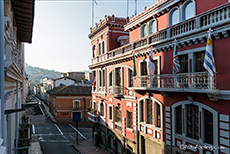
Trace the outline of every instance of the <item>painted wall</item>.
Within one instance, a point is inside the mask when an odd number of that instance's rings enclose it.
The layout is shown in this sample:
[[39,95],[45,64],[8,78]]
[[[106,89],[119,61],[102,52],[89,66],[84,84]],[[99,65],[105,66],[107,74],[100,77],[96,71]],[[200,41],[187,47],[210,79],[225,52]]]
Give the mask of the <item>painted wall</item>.
[[226,3],[230,1],[226,0],[217,0],[219,1],[215,0],[196,0],[196,8],[197,14],[199,14],[213,8]]

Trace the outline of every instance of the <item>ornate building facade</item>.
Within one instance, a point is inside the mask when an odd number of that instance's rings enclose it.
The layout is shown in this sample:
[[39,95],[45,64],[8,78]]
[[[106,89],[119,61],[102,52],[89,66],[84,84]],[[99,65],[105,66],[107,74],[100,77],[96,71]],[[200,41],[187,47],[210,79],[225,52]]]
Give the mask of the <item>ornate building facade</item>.
[[[0,16],[1,20],[1,26],[4,26],[4,32],[0,32],[1,37],[4,36],[3,44],[4,52],[1,61],[3,60],[4,68],[4,95],[1,90],[1,95],[5,96],[0,98],[1,102],[1,136],[0,143],[4,145],[1,147],[0,153],[7,153],[9,154],[14,153],[18,150],[19,140],[19,126],[22,122],[22,111],[22,104],[25,103],[25,97],[26,99],[25,90],[26,90],[25,85],[26,85],[25,80],[26,79],[24,63],[24,43],[32,43],[32,37],[34,14],[34,2],[35,1],[31,0],[24,2],[13,0],[8,1],[1,1],[1,11],[5,12]],[[5,145],[6,149],[2,148]],[[1,86],[2,88],[2,81]],[[2,62],[1,65],[2,68]]]
[[[228,0],[211,1],[201,0],[159,0],[154,4],[129,20],[121,18],[107,17],[91,29],[89,36],[92,44],[92,64],[88,66],[92,71],[95,79],[95,83],[92,89],[92,108],[99,110],[97,115],[89,113],[89,119],[95,123],[95,132],[99,133],[101,139],[100,145],[105,147],[108,151],[116,153],[145,153],[149,154],[172,153],[217,154],[230,152],[229,132],[229,116],[230,84],[228,81],[230,74],[228,60],[230,56],[228,44],[230,40],[229,35],[230,30],[229,26],[230,20],[230,4]],[[211,37],[217,73],[212,77],[203,66],[209,28],[212,28]],[[178,56],[181,68],[180,73],[172,74],[174,44],[175,38],[177,41],[177,46]],[[148,67],[151,46],[153,51],[153,59],[155,66],[155,72],[152,76]],[[128,43],[123,45],[119,44],[119,38],[129,38]],[[133,61],[134,59],[137,75],[133,77]],[[104,53],[103,50],[103,40],[106,40],[104,44]],[[122,25],[118,22],[124,20]],[[115,45],[111,49],[111,44]]]

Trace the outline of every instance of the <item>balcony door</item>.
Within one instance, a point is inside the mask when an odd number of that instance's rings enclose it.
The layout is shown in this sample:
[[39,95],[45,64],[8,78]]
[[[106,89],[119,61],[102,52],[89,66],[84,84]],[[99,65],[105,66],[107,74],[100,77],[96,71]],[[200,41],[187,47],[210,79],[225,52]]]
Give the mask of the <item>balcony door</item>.
[[141,87],[147,87],[148,78],[147,75],[147,62],[146,61],[142,62],[141,63],[141,69],[140,67],[141,71],[140,73],[142,74],[140,75],[144,77],[141,77]]
[[115,69],[116,81],[116,86],[121,86],[121,68],[117,68]]

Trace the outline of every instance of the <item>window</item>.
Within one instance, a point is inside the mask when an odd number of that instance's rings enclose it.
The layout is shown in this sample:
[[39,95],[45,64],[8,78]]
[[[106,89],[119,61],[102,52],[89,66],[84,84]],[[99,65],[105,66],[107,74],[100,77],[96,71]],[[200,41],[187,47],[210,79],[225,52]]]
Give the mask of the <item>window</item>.
[[181,68],[181,73],[187,73],[188,71],[188,55],[180,55],[179,58],[179,60]]
[[96,108],[97,110],[97,102],[92,103],[95,105],[93,106],[95,110]]
[[78,108],[80,107],[80,101],[79,100],[77,101],[73,101],[73,107]]
[[93,71],[93,89],[95,92],[96,88],[96,81],[97,83],[96,78],[96,71]]
[[99,43],[98,46],[98,55],[101,55],[101,43]]
[[102,71],[103,75],[102,74],[103,77],[103,86],[105,86],[105,70]]
[[127,112],[127,128],[131,128],[131,130],[133,126],[132,125],[132,112],[128,111]]
[[121,123],[121,108],[120,107],[116,107],[115,110],[115,116],[116,114],[115,122]]
[[158,75],[158,64],[157,60],[154,60],[154,64],[155,68],[154,75]]
[[102,54],[106,53],[105,52],[105,44],[103,40],[102,45]]
[[153,112],[152,101],[150,99],[146,99],[147,105],[147,115],[146,120],[147,118],[146,123],[149,124],[153,124]]
[[195,6],[193,2],[191,0],[189,3],[185,4],[183,12],[184,16],[184,20],[186,20],[195,16],[195,10],[194,6]]
[[113,113],[112,110],[112,106],[109,106],[109,120],[112,120],[113,115],[112,117]]
[[195,70],[196,72],[200,72],[205,71],[205,69],[203,65],[204,61],[205,52],[199,52],[195,53],[195,59],[196,65]]
[[99,71],[99,86],[102,86],[102,82],[101,71]]
[[154,20],[150,23],[150,34],[157,32],[157,22],[158,21]]
[[93,59],[96,55],[95,50],[95,44],[92,49],[93,57]]
[[213,144],[213,117],[212,113],[207,110],[204,109],[204,134],[205,132],[204,137],[205,144],[206,143]]
[[144,122],[144,101],[142,99],[140,102],[140,115],[139,113],[140,117],[140,122]]
[[115,110],[115,120],[116,124],[115,122],[115,128],[121,131],[121,108],[120,107],[116,107]]
[[141,37],[143,37],[147,36],[147,28],[146,24],[144,24],[141,29]]
[[112,72],[110,72],[109,75],[109,86],[112,86]]
[[141,75],[147,75],[147,62],[141,62]]
[[155,113],[156,117],[156,125],[155,123],[156,127],[161,127],[161,116],[160,105],[157,103],[155,103],[156,111],[156,115]]
[[177,8],[173,10],[170,14],[170,21],[171,19],[170,24],[171,26],[176,24],[179,23],[179,11]]
[[198,106],[193,105],[189,104],[191,105],[187,105],[187,136],[191,138],[196,139],[198,140],[199,138],[199,117]]
[[133,74],[131,69],[128,69],[128,87],[132,87],[133,85]]
[[144,99],[139,101],[138,108],[138,110],[139,122],[143,122],[150,125],[155,125],[155,127],[157,127],[161,128],[162,126],[162,107],[161,103],[153,98],[146,98]]
[[182,134],[182,109],[181,105],[177,107],[176,106],[175,112],[176,110],[176,133],[178,134]]
[[[202,144],[208,143],[209,144],[216,146],[218,146],[218,133],[213,133],[218,131],[218,112],[207,106],[203,104],[196,102],[192,102],[190,101],[186,102],[182,101],[184,102],[178,102],[179,105],[175,105],[177,104],[172,105],[172,117],[173,123],[172,121],[173,124],[175,119],[175,125],[173,125],[173,131],[177,134],[185,135],[185,136],[196,140],[200,142],[204,142]],[[176,138],[184,140],[188,140],[183,137],[179,135]],[[194,143],[196,142],[195,140]]]
[[116,79],[116,86],[121,86],[121,68],[117,68],[115,69]]
[[103,102],[101,103],[100,104],[100,115],[103,116],[104,116],[104,106]]

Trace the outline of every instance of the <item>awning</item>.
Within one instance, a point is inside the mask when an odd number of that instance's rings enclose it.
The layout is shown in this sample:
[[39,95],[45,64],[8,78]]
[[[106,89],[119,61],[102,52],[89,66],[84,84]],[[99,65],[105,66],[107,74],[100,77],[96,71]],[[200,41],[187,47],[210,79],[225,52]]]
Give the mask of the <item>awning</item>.
[[12,5],[15,18],[16,22],[18,35],[19,37],[19,41],[24,42],[26,42],[31,43],[32,41],[33,21],[34,23],[34,10],[35,0],[11,0]]

